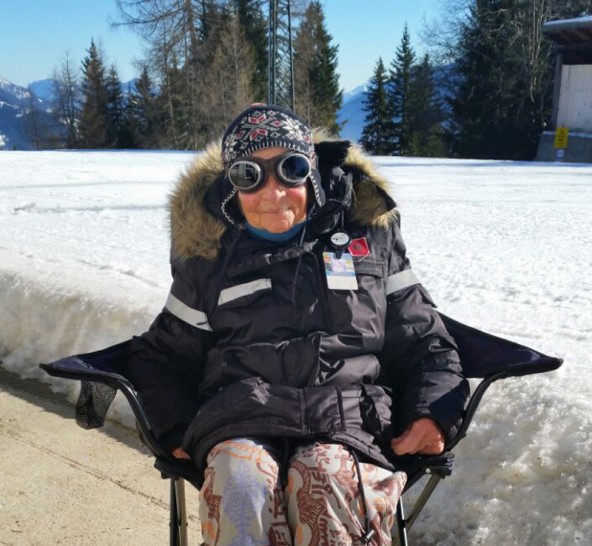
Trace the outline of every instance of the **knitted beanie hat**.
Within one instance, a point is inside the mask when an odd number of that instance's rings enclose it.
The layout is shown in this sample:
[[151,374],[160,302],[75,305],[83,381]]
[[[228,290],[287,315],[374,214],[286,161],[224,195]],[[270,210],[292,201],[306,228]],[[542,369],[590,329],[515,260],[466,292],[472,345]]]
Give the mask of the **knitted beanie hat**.
[[222,139],[222,157],[225,169],[237,158],[247,156],[258,150],[265,148],[280,147],[291,149],[303,153],[311,159],[315,158],[315,153],[312,133],[303,120],[290,110],[281,106],[261,104],[253,104],[245,110],[230,124]]

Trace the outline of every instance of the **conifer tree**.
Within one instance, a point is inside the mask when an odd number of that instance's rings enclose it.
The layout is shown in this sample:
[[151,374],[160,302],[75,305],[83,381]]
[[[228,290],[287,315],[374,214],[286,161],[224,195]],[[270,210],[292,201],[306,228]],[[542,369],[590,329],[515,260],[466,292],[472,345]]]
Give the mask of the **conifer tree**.
[[254,67],[251,85],[256,100],[260,101],[264,101],[267,93],[268,81],[268,52],[267,23],[262,11],[262,0],[235,0],[238,17],[241,26],[243,30],[246,42],[250,48],[254,63]]
[[133,146],[143,148],[153,148],[159,146],[155,133],[159,126],[160,116],[161,118],[159,100],[152,80],[149,74],[148,67],[144,65],[140,75],[135,84],[135,89],[130,91],[126,108],[126,123],[127,137]]
[[235,114],[254,101],[253,76],[256,72],[256,64],[253,51],[246,37],[237,13],[229,13],[225,20],[219,36],[215,43],[216,47],[203,80],[202,107],[200,111],[200,117],[205,129],[204,134],[205,142],[217,137],[222,134],[225,128]]
[[409,110],[411,133],[410,154],[414,156],[427,157],[441,157],[446,155],[446,148],[444,142],[442,124],[445,118],[441,100],[435,85],[434,71],[428,54],[425,54],[421,62],[412,67],[412,75],[410,87]]
[[165,71],[162,77],[161,97],[163,108],[163,125],[158,139],[163,143],[158,147],[178,149],[189,149],[192,137],[197,139],[197,132],[190,131],[191,123],[191,114],[192,110],[187,103],[188,96],[186,82],[187,73],[178,64],[174,56],[171,65],[163,67]]
[[370,81],[369,86],[363,105],[363,109],[366,113],[363,131],[360,142],[369,153],[376,155],[392,155],[394,150],[393,141],[393,114],[388,95],[388,75],[382,59],[378,59],[373,76]]
[[64,127],[63,135],[57,135],[57,141],[61,140],[64,147],[71,149],[77,147],[79,140],[78,121],[80,114],[80,99],[79,86],[77,72],[67,54],[59,69],[54,70],[54,85],[55,96],[52,109],[57,118],[58,124]]
[[312,0],[305,11],[294,41],[295,87],[295,109],[300,114],[313,126],[322,126],[335,133],[339,132],[340,126],[337,120],[337,114],[342,105],[343,93],[339,87],[339,76],[337,70],[337,58],[338,46],[332,44],[332,38],[326,28],[324,13],[321,3],[317,0]]
[[102,148],[108,146],[108,111],[107,104],[108,100],[107,93],[104,63],[101,55],[93,40],[91,40],[91,45],[85,58],[82,63],[82,106],[79,125],[80,135],[80,144],[86,148]]
[[107,111],[107,145],[110,147],[121,148],[123,144],[122,140],[123,122],[124,100],[121,82],[117,72],[116,68],[113,64],[109,70],[106,81],[106,89],[107,101],[106,105]]
[[392,61],[390,73],[390,100],[392,104],[394,127],[394,140],[395,152],[399,155],[409,155],[411,150],[412,130],[409,108],[410,108],[411,87],[412,69],[415,59],[415,54],[411,45],[409,32],[406,24],[405,26],[403,36],[400,44],[396,52],[395,59]]

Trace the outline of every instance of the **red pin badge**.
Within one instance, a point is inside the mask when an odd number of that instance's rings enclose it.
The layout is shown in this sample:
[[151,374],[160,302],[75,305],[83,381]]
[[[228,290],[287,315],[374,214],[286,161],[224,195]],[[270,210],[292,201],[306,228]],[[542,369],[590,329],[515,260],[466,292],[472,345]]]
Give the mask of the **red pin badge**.
[[370,250],[366,238],[362,237],[363,238],[357,238],[352,240],[348,247],[349,253],[354,257],[365,257],[370,255]]

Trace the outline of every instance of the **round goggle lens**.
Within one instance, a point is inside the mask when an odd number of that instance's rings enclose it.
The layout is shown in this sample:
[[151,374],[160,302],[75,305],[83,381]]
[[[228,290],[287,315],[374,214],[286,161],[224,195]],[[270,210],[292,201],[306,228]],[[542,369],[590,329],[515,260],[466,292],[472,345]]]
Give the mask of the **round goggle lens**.
[[266,159],[255,157],[235,160],[228,169],[228,178],[235,188],[244,192],[253,192],[258,190],[263,184],[270,173],[274,173],[278,181],[286,186],[297,186],[303,184],[311,174],[312,165],[309,159],[304,155],[295,152],[275,158]]
[[247,190],[256,187],[261,182],[262,176],[262,171],[258,164],[248,161],[242,160],[244,161],[237,161],[230,167],[228,175],[233,185],[239,189],[243,189]]
[[283,177],[286,182],[291,183],[300,183],[310,175],[311,167],[310,162],[306,156],[297,154],[293,154],[286,157],[280,162],[278,170],[281,177]]

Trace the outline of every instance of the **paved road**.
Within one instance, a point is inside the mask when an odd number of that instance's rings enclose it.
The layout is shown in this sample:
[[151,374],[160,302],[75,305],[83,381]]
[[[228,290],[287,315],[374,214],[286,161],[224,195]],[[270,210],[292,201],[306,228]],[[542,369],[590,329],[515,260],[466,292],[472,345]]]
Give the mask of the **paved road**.
[[[73,420],[73,408],[65,401],[36,382],[18,379],[15,375],[0,369],[0,545],[21,546],[53,545],[94,546],[125,545],[160,546],[168,544],[168,484],[152,466],[152,460],[133,432],[110,422],[103,429],[87,431],[78,427]],[[189,541],[191,545],[199,543],[195,490],[188,485]]]

